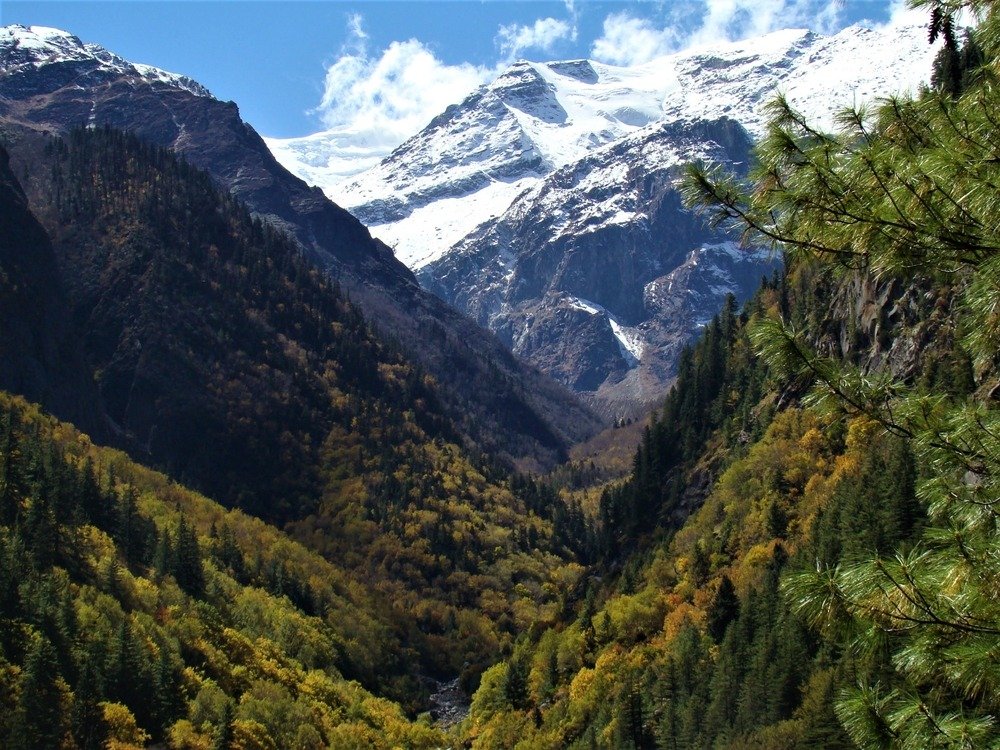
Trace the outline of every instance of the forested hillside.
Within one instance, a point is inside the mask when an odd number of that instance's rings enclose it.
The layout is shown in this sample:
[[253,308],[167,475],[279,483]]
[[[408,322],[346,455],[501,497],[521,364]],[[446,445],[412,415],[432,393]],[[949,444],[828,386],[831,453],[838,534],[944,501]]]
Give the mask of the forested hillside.
[[[435,380],[374,331],[341,291],[301,256],[296,246],[173,155],[113,129],[76,130],[66,140],[24,138],[17,147],[40,167],[27,172],[27,195],[48,235],[31,219],[34,234],[12,236],[23,247],[39,242],[53,257],[42,273],[20,273],[29,298],[39,289],[59,301],[63,325],[75,343],[76,381],[91,386],[69,391],[77,403],[98,402],[102,419],[83,424],[219,501],[280,525],[395,603],[395,618],[410,639],[392,671],[463,677],[467,687],[507,648],[514,635],[545,611],[556,610],[581,573],[587,542],[582,513],[547,501],[530,480],[514,486],[509,467],[479,450],[441,407]],[[426,689],[414,682],[387,693],[413,707],[424,705]],[[5,310],[4,329],[24,329],[28,310],[14,304]],[[40,389],[34,397],[55,410],[61,406]],[[35,368],[67,387],[43,362]]]
[[[741,310],[732,296],[680,360],[677,382],[645,426],[626,478],[614,479],[622,454],[563,465],[544,477],[518,473],[455,412],[439,383],[397,345],[379,334],[342,289],[305,258],[298,246],[176,155],[113,128],[79,128],[58,139],[15,128],[5,131],[15,158],[0,157],[0,388],[0,433],[0,746],[16,748],[431,748],[1000,748],[1000,412],[1000,89],[1000,5],[978,1],[975,31],[958,30],[960,2],[926,0],[931,38],[944,38],[929,90],[842,115],[838,133],[820,132],[780,98],[749,174],[694,164],[686,176],[686,204],[758,247],[769,244],[784,262]],[[446,728],[427,713],[431,686],[454,679],[473,696],[469,716]]]
[[[420,287],[410,272],[354,217],[277,164],[261,137],[241,116],[237,103],[216,99],[204,86],[186,77],[127,60],[96,44],[87,43],[67,31],[41,26],[10,25],[0,31],[0,131],[12,155],[17,178],[47,175],[49,168],[31,148],[23,149],[23,136],[68,136],[74,129],[106,126],[131,133],[148,145],[163,148],[196,169],[230,200],[243,204],[260,222],[283,233],[282,244],[293,246],[326,277],[336,280],[383,338],[394,338],[407,359],[433,374],[438,383],[437,393],[452,423],[491,453],[530,465],[553,466],[572,441],[590,436],[600,422],[566,391],[519,362],[494,337]],[[194,210],[184,230],[205,227],[205,213]],[[52,197],[37,195],[25,184],[36,208]]]
[[130,748],[166,739],[172,747],[197,748],[230,747],[438,747],[443,738],[429,726],[409,723],[399,707],[364,690],[354,679],[383,690],[396,679],[406,680],[405,632],[396,625],[390,608],[343,571],[259,520],[224,508],[133,462],[120,452],[95,447],[86,436],[45,416],[22,400],[0,394],[0,700],[0,743],[9,748]]
[[997,558],[998,388],[998,129],[995,121],[1000,24],[992,3],[976,4],[985,14],[975,33],[963,39],[955,27],[956,4],[928,3],[932,37],[945,36],[932,88],[915,100],[893,99],[876,109],[844,113],[838,134],[818,132],[781,100],[772,107],[773,123],[749,178],[730,177],[706,164],[691,169],[687,199],[708,215],[784,252],[785,272],[766,282],[741,315],[729,304],[685,356],[677,384],[646,431],[628,480],[603,492],[598,523],[602,563],[574,617],[521,635],[510,658],[486,671],[465,728],[473,747],[758,748],[988,748],[1000,741],[997,642],[1000,631]]

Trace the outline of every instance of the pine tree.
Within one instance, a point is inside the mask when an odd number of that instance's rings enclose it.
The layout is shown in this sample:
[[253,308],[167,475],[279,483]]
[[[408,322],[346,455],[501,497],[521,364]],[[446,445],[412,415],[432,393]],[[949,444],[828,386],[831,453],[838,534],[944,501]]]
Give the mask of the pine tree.
[[213,750],[230,750],[234,736],[233,728],[234,708],[232,701],[226,701],[224,707],[222,716],[213,741]]
[[180,690],[180,680],[174,669],[173,662],[170,651],[166,645],[161,645],[154,675],[153,691],[154,699],[152,708],[156,724],[160,730],[165,731],[182,712],[183,702]]
[[60,535],[58,522],[48,494],[35,490],[25,515],[25,537],[29,553],[36,571],[46,571],[53,565],[60,548]]
[[124,704],[130,708],[140,726],[144,728],[154,728],[156,723],[154,714],[156,709],[153,687],[155,683],[148,652],[145,646],[134,633],[130,617],[126,615],[122,619],[108,655],[108,661],[106,669],[107,681],[105,687],[108,699]]
[[618,719],[618,746],[624,748],[634,748],[634,750],[646,750],[653,747],[653,741],[646,724],[646,715],[642,692],[632,675],[625,679],[618,697],[615,709]]
[[72,732],[81,750],[99,750],[104,747],[106,731],[103,720],[103,713],[99,704],[104,697],[99,666],[100,659],[88,651],[81,669],[79,678],[74,688],[74,700],[72,716]]
[[504,696],[513,709],[518,710],[525,708],[528,696],[528,668],[522,657],[514,657],[508,663],[508,667],[503,685]]
[[[854,742],[863,747],[994,747],[1000,740],[1000,676],[995,652],[1000,633],[1000,558],[994,553],[1000,545],[1000,410],[988,399],[959,400],[944,394],[926,394],[886,376],[862,372],[814,353],[807,333],[778,320],[762,320],[750,336],[774,375],[800,388],[811,384],[810,404],[832,412],[861,413],[913,447],[914,463],[926,471],[915,491],[928,511],[928,524],[916,543],[860,561],[817,568],[788,578],[785,594],[804,618],[846,648],[857,669],[857,683],[836,704],[837,715]],[[970,354],[977,376],[997,372],[1000,334],[1000,228],[995,219],[1000,213],[1000,128],[994,115],[1000,107],[1000,93],[994,84],[1000,52],[1000,8],[996,2],[971,3],[984,14],[976,35],[986,61],[979,82],[953,98],[950,92],[928,91],[916,100],[892,99],[874,113],[848,111],[840,118],[841,134],[816,131],[782,99],[774,103],[772,128],[758,150],[759,165],[745,182],[702,167],[691,170],[687,200],[712,212],[715,221],[737,223],[747,235],[780,245],[792,264],[829,263],[879,276],[932,277],[960,285],[960,346]],[[879,499],[897,494],[892,533],[898,535],[914,524],[908,491],[882,485]],[[960,4],[933,1],[935,32],[951,34],[949,14]]]
[[[173,574],[179,586],[192,596],[198,597],[204,592],[204,573],[202,565],[200,548],[195,530],[190,526],[182,514],[179,522],[175,546]],[[276,589],[281,587],[272,587],[272,592]]]
[[153,560],[153,568],[158,578],[161,579],[166,575],[174,570],[176,563],[174,546],[171,539],[169,529],[165,528],[158,535]]
[[26,493],[26,486],[23,474],[23,456],[16,433],[16,420],[13,412],[6,412],[0,420],[0,524],[9,526],[15,523],[20,512],[21,502]]
[[80,511],[85,522],[91,523],[106,530],[108,521],[108,504],[98,482],[95,468],[92,459],[88,457],[78,475],[77,487],[75,493]]
[[64,707],[59,683],[60,675],[56,651],[48,639],[38,636],[34,640],[25,660],[11,734],[7,745],[13,750],[49,750],[60,746],[66,734]]
[[738,617],[740,610],[740,603],[732,582],[727,575],[723,575],[707,612],[707,628],[709,633],[717,643],[721,641],[729,624]]

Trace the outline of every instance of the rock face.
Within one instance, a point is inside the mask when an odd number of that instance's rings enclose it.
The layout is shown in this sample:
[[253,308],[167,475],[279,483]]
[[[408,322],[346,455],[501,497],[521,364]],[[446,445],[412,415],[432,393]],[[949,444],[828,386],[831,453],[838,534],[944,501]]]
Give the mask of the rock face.
[[445,257],[418,270],[419,279],[429,288],[494,331],[520,357],[535,364],[577,392],[588,395],[596,407],[612,417],[632,416],[659,400],[672,377],[680,350],[731,294],[742,300],[772,268],[767,253],[741,249],[683,208],[676,187],[685,163],[695,159],[724,163],[738,169],[748,162],[751,142],[738,122],[721,120],[654,123],[550,174],[543,182],[518,198],[497,222],[484,224],[456,245]]
[[217,101],[204,87],[184,77],[129,62],[96,45],[86,44],[68,33],[48,28],[11,26],[0,29],[0,129],[5,130],[16,163],[18,129],[63,133],[74,127],[106,125],[132,131],[144,139],[176,151],[195,166],[202,169],[265,220],[292,233],[308,256],[335,277],[380,329],[397,341],[444,384],[453,408],[479,442],[514,457],[536,455],[555,458],[566,445],[593,432],[598,420],[564,389],[516,360],[494,337],[420,287],[411,272],[353,216],[330,201],[319,188],[308,186],[277,163],[260,136],[241,119],[235,103]]
[[49,237],[32,214],[21,186],[10,168],[8,153],[0,147],[0,263],[0,359],[0,389],[23,395],[32,401],[51,405],[51,409],[81,424],[89,424],[95,439],[109,439],[112,427],[102,418],[101,399],[93,380],[88,374],[77,346],[69,308],[58,274],[55,257]]
[[[367,224],[428,287],[496,333],[518,354],[586,397],[608,416],[628,416],[661,399],[681,347],[715,311],[728,292],[744,298],[771,269],[771,259],[761,251],[736,252],[729,238],[712,233],[680,207],[675,186],[682,165],[695,159],[710,159],[745,170],[751,145],[766,130],[766,105],[779,90],[814,123],[831,128],[838,110],[919,85],[927,79],[935,49],[927,44],[923,15],[916,15],[884,30],[853,27],[831,37],[793,29],[755,39],[677,54],[627,69],[585,60],[542,63],[519,62],[459,104],[452,106],[375,167],[344,183],[321,183],[325,190]],[[307,173],[296,161],[296,140],[268,142],[292,170]],[[311,154],[317,151],[319,134],[309,139]],[[322,170],[310,169],[307,174],[322,181]]]

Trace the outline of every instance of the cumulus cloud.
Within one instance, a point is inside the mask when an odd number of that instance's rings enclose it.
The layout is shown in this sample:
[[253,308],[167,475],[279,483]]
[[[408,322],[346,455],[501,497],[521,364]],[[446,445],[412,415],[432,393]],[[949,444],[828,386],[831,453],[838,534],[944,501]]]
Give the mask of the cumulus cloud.
[[[552,53],[558,42],[565,40],[575,41],[577,34],[576,24],[567,21],[548,17],[538,19],[531,25],[510,24],[501,26],[497,32],[496,42],[504,58],[508,60],[514,59],[526,50],[533,49],[545,53]],[[573,8],[571,4],[569,8],[572,13]]]
[[[512,24],[499,27],[495,40],[502,58],[493,66],[479,66],[467,63],[449,64],[441,60],[432,49],[417,39],[393,42],[383,49],[373,52],[362,15],[356,13],[346,16],[348,37],[336,57],[327,67],[321,101],[310,113],[319,116],[327,129],[322,134],[295,140],[296,159],[317,171],[310,180],[334,184],[373,165],[406,139],[416,133],[449,105],[459,102],[481,84],[491,79],[515,57],[529,50],[552,55],[559,42],[577,38],[577,12],[573,0],[566,0],[567,20],[541,18],[530,24]],[[278,149],[290,147],[275,139],[274,147]]]
[[626,12],[618,12],[607,16],[603,23],[603,34],[593,43],[591,56],[598,60],[617,65],[631,65],[641,63],[676,50],[679,42],[678,35],[671,28],[657,29],[649,19],[635,17]]
[[659,56],[703,45],[743,39],[794,26],[807,27],[820,32],[830,32],[839,28],[844,0],[696,0],[669,5],[666,21],[657,24],[650,20],[622,11],[611,14],[604,20],[602,36],[593,42],[591,54],[597,59],[614,64],[627,65],[641,63]]
[[347,46],[357,51],[363,51],[368,35],[363,26],[363,16],[358,13],[353,13],[348,15],[347,23],[349,35],[349,40]]
[[454,65],[444,63],[426,45],[415,39],[394,42],[376,55],[368,51],[368,39],[361,16],[353,15],[347,19],[351,37],[339,55],[327,68],[321,102],[315,110],[327,127],[350,136],[359,143],[374,147],[393,147],[425,125],[449,104],[459,101],[490,76],[491,70],[465,63]]

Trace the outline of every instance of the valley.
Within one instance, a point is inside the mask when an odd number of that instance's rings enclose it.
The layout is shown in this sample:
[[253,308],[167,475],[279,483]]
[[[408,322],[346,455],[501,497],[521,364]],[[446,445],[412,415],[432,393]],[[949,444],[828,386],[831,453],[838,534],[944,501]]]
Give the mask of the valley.
[[[265,138],[202,82],[135,61],[55,27],[15,25],[0,27],[0,706],[0,745],[19,750],[462,748],[677,750],[684,748],[993,748],[999,740],[997,505],[1000,464],[996,78],[1000,61],[1000,7],[928,2],[884,21],[823,34],[794,28],[701,45],[622,66],[596,60],[508,61],[372,166],[336,183],[346,155],[341,140]],[[340,59],[363,60],[360,45]]]
[[[779,90],[811,123],[832,128],[839,109],[865,104],[884,94],[914,91],[928,81],[933,55],[922,16],[910,15],[884,30],[854,26],[829,36],[801,30],[781,31],[756,39],[671,55],[626,69],[583,59],[545,63],[517,62],[466,99],[448,108],[374,167],[349,180],[325,173],[322,133],[300,140],[267,140],[274,155],[291,171],[316,185],[359,218],[415,272],[422,285],[493,332],[515,353],[575,392],[604,417],[614,420],[639,417],[656,405],[677,374],[678,356],[731,292],[742,303],[779,264],[763,247],[730,254],[717,249],[736,238],[711,229],[684,210],[676,193],[685,165],[698,160],[746,171],[752,162],[751,145],[766,133],[767,106]],[[608,312],[595,316],[577,313],[571,298],[588,299]]]

